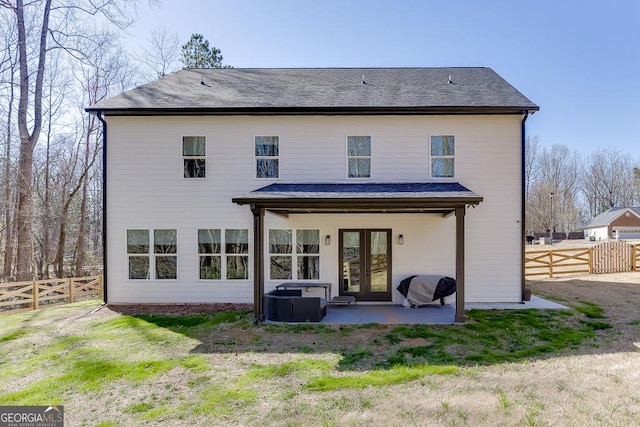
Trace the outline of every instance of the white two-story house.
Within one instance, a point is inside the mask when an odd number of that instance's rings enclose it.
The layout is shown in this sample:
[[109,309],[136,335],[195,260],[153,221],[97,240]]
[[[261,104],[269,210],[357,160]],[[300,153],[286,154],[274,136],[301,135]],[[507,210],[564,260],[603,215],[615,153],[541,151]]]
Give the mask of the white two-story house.
[[306,69],[186,69],[87,108],[101,118],[104,127],[105,187],[105,299],[110,303],[253,303],[257,322],[264,318],[263,294],[284,282],[331,283],[331,295],[354,295],[358,301],[401,302],[396,287],[402,279],[414,274],[439,274],[457,278],[456,321],[464,322],[464,302],[521,302],[524,288],[524,242],[523,153],[526,118],[539,108],[490,68],[314,68]]

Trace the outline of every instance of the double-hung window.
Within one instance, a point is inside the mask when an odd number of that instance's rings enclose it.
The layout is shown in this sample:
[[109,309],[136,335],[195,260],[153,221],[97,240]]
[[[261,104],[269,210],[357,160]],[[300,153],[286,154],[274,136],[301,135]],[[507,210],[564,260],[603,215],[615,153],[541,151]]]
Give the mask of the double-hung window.
[[249,258],[249,238],[247,229],[225,229],[225,246],[226,268],[226,279],[239,280],[248,279],[249,269],[248,270]]
[[143,229],[138,230],[127,230],[127,246],[129,279],[150,279],[150,245],[149,230]]
[[269,178],[273,179],[279,177],[279,136],[256,136],[255,141],[256,178]]
[[430,139],[430,153],[431,175],[432,178],[450,178],[454,177],[454,158],[455,152],[454,147],[455,139],[453,135],[432,135]]
[[270,278],[273,280],[292,279],[292,263],[293,259],[292,230],[288,229],[271,229],[269,232],[269,245],[270,267]]
[[347,152],[348,174],[348,178],[370,178],[371,174],[371,136],[347,136]]
[[203,136],[184,136],[182,143],[183,173],[183,178],[206,178],[206,138]]
[[315,279],[319,279],[320,258],[319,255],[320,243],[319,230],[297,230],[296,236],[297,270],[297,278],[300,280]]
[[222,272],[221,253],[222,246],[220,229],[198,229],[198,236],[199,270],[199,279],[221,279]]
[[127,250],[129,265],[129,279],[140,280],[148,279],[163,280],[177,279],[177,230],[173,229],[158,229],[150,231],[151,230],[127,230]]
[[199,278],[203,280],[220,280],[223,276],[230,280],[241,280],[248,279],[249,246],[248,233],[248,229],[198,229],[198,238]]
[[269,248],[270,280],[277,280],[292,279],[301,280],[315,280],[319,279],[320,258],[319,230],[304,230],[278,229],[271,229],[269,232]]

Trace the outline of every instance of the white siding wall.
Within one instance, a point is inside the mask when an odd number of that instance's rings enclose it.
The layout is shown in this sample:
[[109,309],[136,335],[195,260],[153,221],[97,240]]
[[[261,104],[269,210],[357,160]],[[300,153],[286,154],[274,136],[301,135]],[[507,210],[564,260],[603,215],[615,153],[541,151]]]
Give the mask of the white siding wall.
[[[429,134],[455,134],[455,180],[484,197],[484,202],[474,209],[468,209],[466,219],[467,301],[520,301],[520,295],[520,118],[515,116],[427,116],[415,117],[108,117],[108,281],[110,302],[253,302],[252,271],[246,281],[202,281],[198,279],[197,228],[245,228],[252,232],[252,218],[249,208],[230,203],[232,197],[275,182],[351,182],[346,177],[346,135],[370,135],[372,140],[372,179],[356,182],[411,182],[428,180]],[[319,228],[321,237],[321,281],[338,282],[338,229],[343,228],[393,228],[393,267],[394,287],[406,276],[419,273],[440,273],[455,276],[455,217],[446,218],[436,215],[294,215],[286,219],[267,214],[265,227]],[[126,229],[174,228],[178,230],[178,281],[131,281],[127,279]],[[255,180],[254,139],[255,135],[278,135],[280,147],[280,180]],[[207,140],[207,178],[203,180],[182,179],[181,142],[184,135],[204,135]],[[397,245],[397,234],[405,235],[405,245]],[[331,246],[324,246],[324,237],[331,234]],[[269,289],[278,283],[267,281],[265,287]]]

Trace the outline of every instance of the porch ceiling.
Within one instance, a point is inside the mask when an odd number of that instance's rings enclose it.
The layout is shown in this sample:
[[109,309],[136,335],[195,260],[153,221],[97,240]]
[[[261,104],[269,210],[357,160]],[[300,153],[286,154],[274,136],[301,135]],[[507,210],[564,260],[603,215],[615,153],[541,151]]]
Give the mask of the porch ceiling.
[[458,183],[348,183],[344,184],[328,183],[316,183],[294,184],[276,183],[233,198],[233,202],[242,205],[252,205],[281,215],[304,213],[431,213],[450,214],[458,207],[474,206],[483,201],[482,197]]

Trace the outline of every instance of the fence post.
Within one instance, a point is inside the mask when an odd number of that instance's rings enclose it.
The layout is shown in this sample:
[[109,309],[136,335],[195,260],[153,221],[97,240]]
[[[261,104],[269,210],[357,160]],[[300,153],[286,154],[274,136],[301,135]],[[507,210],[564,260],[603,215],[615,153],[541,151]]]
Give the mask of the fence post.
[[103,275],[99,275],[98,277],[99,289],[99,298],[104,301],[103,296]]
[[69,285],[69,303],[73,303],[74,301],[74,297],[73,293],[74,283],[72,278],[70,278],[68,279]]
[[589,267],[589,274],[593,274],[593,247],[591,247],[588,249]]
[[32,290],[33,296],[33,301],[32,305],[34,310],[38,309],[39,304],[38,303],[39,290],[38,289],[37,283],[36,281],[32,281],[32,286],[33,292]]
[[549,278],[552,278],[553,276],[553,254],[552,250],[549,250]]

